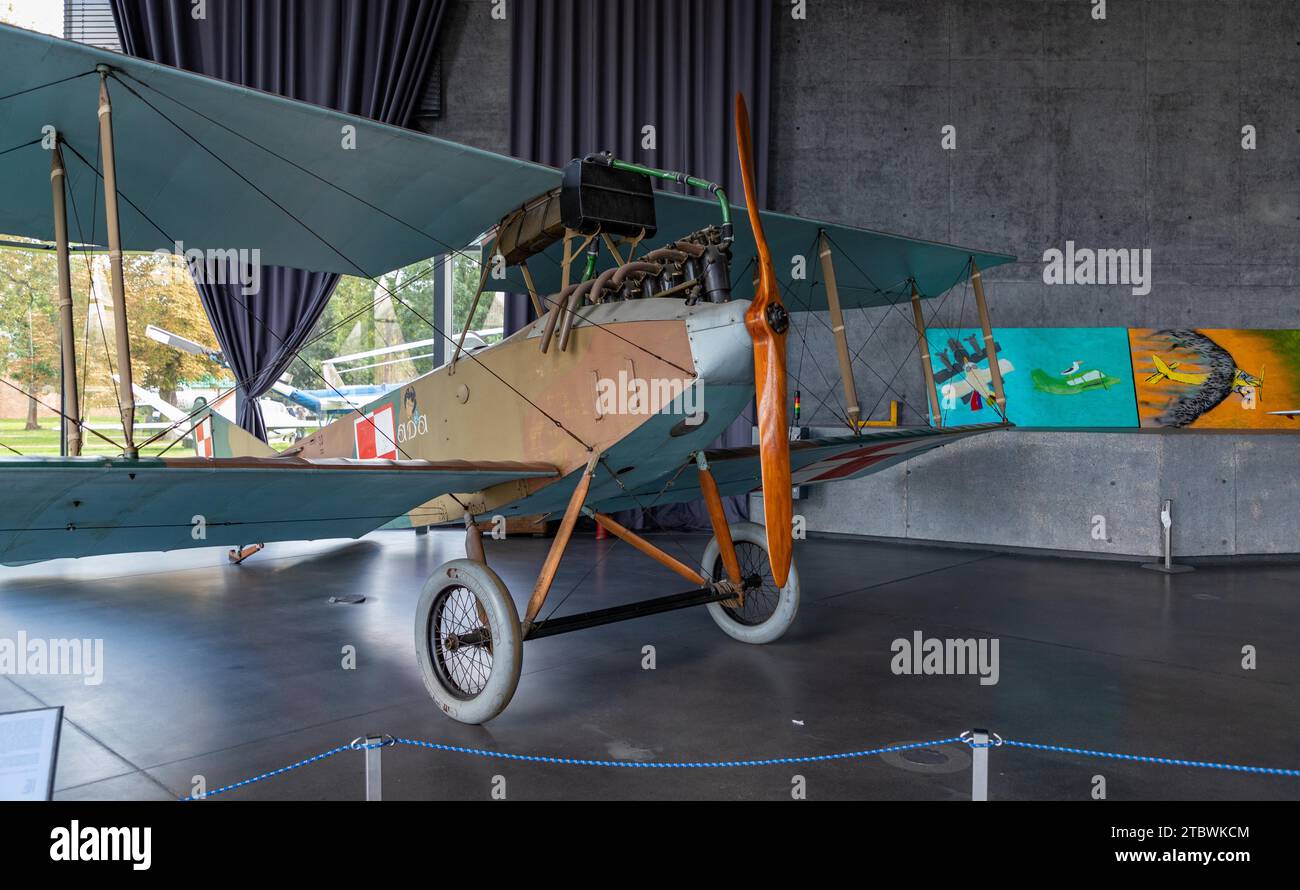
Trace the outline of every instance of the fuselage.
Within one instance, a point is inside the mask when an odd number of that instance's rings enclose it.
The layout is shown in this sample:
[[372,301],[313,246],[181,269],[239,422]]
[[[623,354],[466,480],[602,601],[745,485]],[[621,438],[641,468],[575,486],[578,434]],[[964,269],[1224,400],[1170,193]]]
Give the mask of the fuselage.
[[565,351],[553,339],[545,355],[540,350],[545,319],[540,319],[501,342],[475,351],[375,400],[363,410],[303,439],[293,451],[303,457],[383,457],[418,460],[542,461],[560,471],[559,479],[526,480],[435,498],[393,524],[428,525],[461,519],[467,508],[477,516],[535,514],[563,508],[577,476],[595,449],[601,451],[606,469],[593,479],[589,504],[640,488],[677,470],[694,452],[709,445],[743,410],[753,397],[753,344],[742,322],[748,301],[688,304],[676,298],[650,298],[584,307]]

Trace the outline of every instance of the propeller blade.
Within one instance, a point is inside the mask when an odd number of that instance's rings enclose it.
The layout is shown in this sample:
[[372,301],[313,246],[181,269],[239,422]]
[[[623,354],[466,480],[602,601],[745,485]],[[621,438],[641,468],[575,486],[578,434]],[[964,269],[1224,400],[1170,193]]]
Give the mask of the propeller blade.
[[737,92],[735,113],[738,151],[748,212],[757,248],[758,280],[754,300],[745,315],[745,325],[753,340],[758,429],[765,524],[769,557],[775,582],[781,588],[786,584],[792,560],[792,493],[787,415],[786,336],[790,317],[781,302],[779,288],[758,210],[753,162],[750,120],[743,95]]

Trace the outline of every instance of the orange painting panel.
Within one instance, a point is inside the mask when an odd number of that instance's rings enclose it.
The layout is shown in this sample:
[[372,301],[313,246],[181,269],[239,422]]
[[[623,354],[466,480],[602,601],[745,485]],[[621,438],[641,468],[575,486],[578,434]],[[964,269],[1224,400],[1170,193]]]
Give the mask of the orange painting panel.
[[1300,331],[1211,329],[1185,330],[1130,329],[1129,334],[1140,423],[1144,427],[1183,427],[1201,429],[1271,429],[1300,431],[1300,420],[1267,413],[1300,408]]

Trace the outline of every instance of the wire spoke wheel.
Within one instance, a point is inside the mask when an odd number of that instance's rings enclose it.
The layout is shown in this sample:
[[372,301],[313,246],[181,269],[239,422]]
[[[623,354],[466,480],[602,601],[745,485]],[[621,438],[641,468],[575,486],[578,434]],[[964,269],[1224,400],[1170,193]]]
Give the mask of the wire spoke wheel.
[[[756,576],[761,580],[760,586],[747,588],[741,607],[720,604],[727,614],[739,623],[748,626],[758,626],[771,618],[780,604],[781,589],[776,586],[766,552],[762,547],[746,541],[741,541],[734,544],[741,577],[746,579]],[[722,580],[727,576],[721,555],[715,561],[713,569],[713,580]]]
[[[783,635],[793,622],[798,609],[800,589],[797,567],[792,563],[786,585],[778,588],[773,577],[767,546],[766,530],[757,524],[745,522],[733,524],[730,530],[742,578],[759,578],[759,584],[747,589],[742,603],[737,605],[718,602],[709,604],[708,609],[715,622],[728,635],[743,642],[758,644],[771,642]],[[702,564],[711,568],[713,580],[724,580],[726,573],[717,539],[713,538],[706,549]]]
[[517,609],[503,582],[488,566],[465,558],[444,564],[427,580],[421,595],[415,623],[415,643],[423,680],[434,701],[444,713],[461,722],[476,724],[492,719],[507,706],[516,689],[521,669],[522,643]]
[[469,699],[480,693],[485,688],[492,669],[492,653],[491,630],[482,616],[483,610],[476,596],[467,587],[456,585],[443,589],[435,601],[429,627],[430,645],[434,654],[434,664],[449,689],[462,698]]

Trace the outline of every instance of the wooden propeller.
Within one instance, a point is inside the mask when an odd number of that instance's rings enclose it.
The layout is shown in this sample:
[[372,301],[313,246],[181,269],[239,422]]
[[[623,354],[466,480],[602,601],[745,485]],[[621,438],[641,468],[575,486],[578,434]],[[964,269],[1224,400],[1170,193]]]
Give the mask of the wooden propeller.
[[749,217],[757,249],[758,281],[753,301],[745,316],[745,325],[753,340],[758,427],[765,523],[769,556],[774,579],[779,588],[786,584],[792,560],[792,492],[787,417],[786,344],[789,316],[780,299],[779,288],[759,213],[754,174],[750,120],[743,95],[737,92],[735,113],[738,151]]

